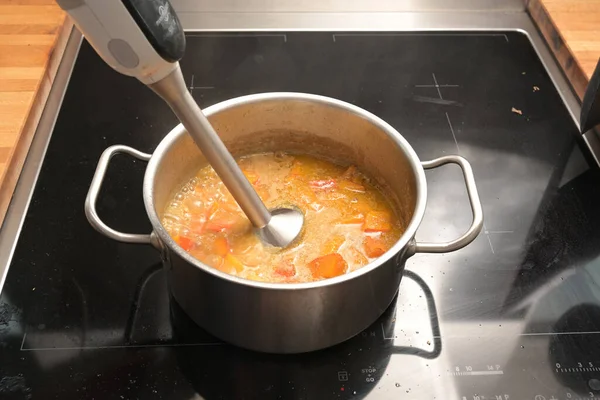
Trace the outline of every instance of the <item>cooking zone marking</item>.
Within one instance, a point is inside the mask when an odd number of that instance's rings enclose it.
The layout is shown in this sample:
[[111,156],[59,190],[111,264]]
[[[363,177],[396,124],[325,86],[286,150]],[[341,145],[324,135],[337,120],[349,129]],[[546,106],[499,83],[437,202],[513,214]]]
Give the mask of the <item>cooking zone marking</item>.
[[[461,85],[449,84],[440,84],[434,72],[431,73],[433,84],[422,84],[414,85],[415,88],[434,88],[436,89],[440,100],[445,100],[442,94],[441,88],[459,88]],[[484,233],[487,239],[491,253],[495,255],[496,253],[491,237],[492,235],[507,234],[511,234],[515,231],[503,230],[489,230],[484,221]],[[459,143],[450,117],[448,112],[444,112],[448,126],[456,147],[457,154],[461,154]],[[493,36],[504,36],[508,42],[506,35],[490,35]],[[477,36],[475,35],[456,35],[459,36]],[[352,36],[350,35],[342,35],[338,34],[337,36]],[[380,36],[377,33],[373,35]],[[397,35],[389,35],[392,36],[399,36]],[[334,42],[336,35],[334,35]],[[386,36],[384,33],[382,36]]]
[[511,234],[515,232],[513,231],[500,231],[488,230],[484,222],[484,234],[486,235],[492,254],[496,254],[490,237],[491,235],[506,234]]
[[191,78],[191,82],[189,87],[188,87],[190,94],[193,94],[193,90],[196,89],[205,90],[210,89],[214,89],[214,87],[210,86],[194,86],[194,74],[192,74]]
[[440,100],[444,100],[440,88],[457,88],[461,87],[459,85],[451,84],[439,84],[435,75],[435,73],[432,73],[432,76],[434,84],[426,84],[414,85],[415,88],[436,88],[438,93],[439,98]]

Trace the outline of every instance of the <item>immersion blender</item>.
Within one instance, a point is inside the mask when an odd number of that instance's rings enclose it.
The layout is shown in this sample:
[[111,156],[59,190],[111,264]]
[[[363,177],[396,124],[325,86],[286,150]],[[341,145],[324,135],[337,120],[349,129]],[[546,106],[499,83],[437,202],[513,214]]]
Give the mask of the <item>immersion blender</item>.
[[57,0],[58,5],[69,14],[75,24],[102,59],[115,70],[125,75],[135,77],[154,91],[169,105],[250,221],[263,242],[276,247],[286,247],[297,238],[303,227],[304,217],[300,211],[292,208],[279,208],[268,210],[188,91],[178,61],[183,57],[185,50],[185,36],[179,20],[168,0]]

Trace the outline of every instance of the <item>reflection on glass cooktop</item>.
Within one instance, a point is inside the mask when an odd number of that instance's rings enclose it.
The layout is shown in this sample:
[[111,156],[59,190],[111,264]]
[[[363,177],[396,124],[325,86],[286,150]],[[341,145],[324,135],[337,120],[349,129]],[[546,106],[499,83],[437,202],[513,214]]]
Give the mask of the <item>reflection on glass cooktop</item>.
[[[181,64],[192,95],[204,107],[235,96],[268,91],[296,91],[320,94],[351,102],[383,118],[408,139],[423,160],[457,152],[473,164],[485,213],[485,228],[476,241],[461,251],[443,255],[417,255],[409,260],[397,299],[381,319],[355,338],[331,349],[292,357],[258,354],[225,345],[196,327],[169,297],[158,254],[150,247],[119,244],[100,235],[89,226],[83,212],[84,197],[101,152],[111,144],[126,144],[150,153],[177,121],[160,99],[134,80],[115,73],[100,60],[87,43],[83,43],[0,299],[0,398],[5,399],[41,398],[74,399],[320,399],[329,398],[502,400],[513,399],[557,400],[600,397],[600,288],[598,284],[600,176],[577,137],[577,130],[525,35],[514,33],[299,33],[189,34],[187,55]],[[471,216],[460,170],[450,167],[427,172],[429,204],[416,239],[434,241],[456,238],[469,225]],[[122,157],[111,164],[98,209],[109,225],[129,233],[150,231],[140,195],[144,164]]]

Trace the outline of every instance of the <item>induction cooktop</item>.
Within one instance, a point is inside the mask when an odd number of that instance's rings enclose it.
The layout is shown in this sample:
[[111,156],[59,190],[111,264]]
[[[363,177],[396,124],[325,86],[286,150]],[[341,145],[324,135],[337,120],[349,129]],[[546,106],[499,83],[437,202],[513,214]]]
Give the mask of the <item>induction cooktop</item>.
[[[258,354],[228,345],[197,327],[170,298],[159,255],[153,248],[114,242],[93,230],[82,212],[84,199],[101,152],[112,144],[125,144],[149,153],[178,122],[163,102],[139,82],[116,73],[99,58],[86,41],[82,43],[17,242],[0,298],[0,398],[5,399],[376,399],[539,400],[600,398],[600,229],[600,173],[560,95],[526,35],[515,31],[363,32],[188,32],[186,55],[180,64],[190,91],[202,108],[243,94],[277,91],[307,92],[341,99],[370,111],[390,123],[412,144],[422,161],[452,153],[464,156],[473,166],[485,214],[485,228],[473,244],[452,254],[420,254],[410,258],[396,299],[382,317],[362,333],[340,345],[313,353],[287,356]],[[429,197],[425,218],[417,234],[418,240],[441,241],[457,237],[470,225],[471,215],[460,169],[449,167],[426,172]],[[145,163],[118,156],[110,166],[99,202],[99,214],[109,225],[125,232],[150,232],[142,201],[142,180]]]

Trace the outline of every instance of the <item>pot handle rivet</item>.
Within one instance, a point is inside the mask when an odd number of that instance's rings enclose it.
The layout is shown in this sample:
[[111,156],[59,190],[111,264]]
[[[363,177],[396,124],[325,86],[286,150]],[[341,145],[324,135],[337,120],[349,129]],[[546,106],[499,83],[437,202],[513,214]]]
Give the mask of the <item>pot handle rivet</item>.
[[481,202],[478,193],[472,168],[469,162],[463,157],[456,155],[450,155],[435,159],[430,161],[422,162],[423,169],[432,169],[446,164],[453,163],[459,165],[463,173],[471,208],[473,215],[473,220],[471,225],[467,231],[460,237],[452,241],[439,243],[423,242],[414,242],[412,250],[415,253],[443,253],[455,251],[460,249],[471,243],[478,235],[482,229],[483,225],[483,211]]
[[128,154],[140,160],[147,161],[150,159],[151,155],[139,151],[124,145],[115,145],[106,149],[102,154],[100,158],[85,201],[85,213],[88,220],[94,229],[106,236],[114,240],[127,243],[131,243],[152,244],[152,234],[132,234],[119,232],[108,226],[102,221],[98,215],[96,208],[97,199],[110,161],[113,156],[120,153]]

